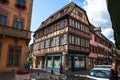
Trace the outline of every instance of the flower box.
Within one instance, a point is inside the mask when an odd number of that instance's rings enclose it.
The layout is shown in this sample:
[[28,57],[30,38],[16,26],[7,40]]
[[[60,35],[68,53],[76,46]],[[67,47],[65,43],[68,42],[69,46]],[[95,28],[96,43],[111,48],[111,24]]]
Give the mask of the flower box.
[[26,70],[18,70],[15,75],[15,80],[29,80],[30,78],[30,71]]

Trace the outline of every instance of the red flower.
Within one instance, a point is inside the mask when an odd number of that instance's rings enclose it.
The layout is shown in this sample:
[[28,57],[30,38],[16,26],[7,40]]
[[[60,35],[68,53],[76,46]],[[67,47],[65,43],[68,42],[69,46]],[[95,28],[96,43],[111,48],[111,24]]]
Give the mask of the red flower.
[[31,72],[29,70],[25,70],[21,69],[16,72],[18,74],[29,74]]

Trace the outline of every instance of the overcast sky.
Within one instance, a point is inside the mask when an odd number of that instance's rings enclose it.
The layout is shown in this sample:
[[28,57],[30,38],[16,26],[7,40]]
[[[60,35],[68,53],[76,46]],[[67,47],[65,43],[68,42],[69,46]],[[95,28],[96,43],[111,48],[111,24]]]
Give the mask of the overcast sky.
[[[52,14],[58,10],[71,2],[74,2],[75,3],[82,8],[87,12],[87,16],[88,16],[90,22],[97,27],[101,27],[102,31],[102,34],[106,36],[110,41],[114,42],[113,31],[111,27],[112,27],[111,22],[108,11],[106,6],[106,2],[105,1],[107,0],[34,0],[33,7],[32,17],[31,26],[31,31],[33,31],[33,32],[40,26],[41,22],[43,22],[45,20]],[[33,38],[30,42],[30,44],[33,43]]]

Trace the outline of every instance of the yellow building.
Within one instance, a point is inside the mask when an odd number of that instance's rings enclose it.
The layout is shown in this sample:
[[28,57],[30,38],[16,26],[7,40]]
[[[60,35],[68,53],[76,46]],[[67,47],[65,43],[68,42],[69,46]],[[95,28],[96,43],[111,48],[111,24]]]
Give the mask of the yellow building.
[[29,42],[31,38],[30,26],[31,22],[31,18],[32,10],[33,0],[0,0],[0,71],[7,71],[16,70],[22,68],[23,66],[24,59],[26,47],[27,47]]

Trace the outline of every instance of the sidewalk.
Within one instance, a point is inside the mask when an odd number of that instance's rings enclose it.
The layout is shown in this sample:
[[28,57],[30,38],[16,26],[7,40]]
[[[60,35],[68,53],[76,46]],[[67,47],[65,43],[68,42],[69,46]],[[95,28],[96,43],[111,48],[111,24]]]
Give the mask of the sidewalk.
[[16,74],[12,71],[8,72],[0,72],[0,80],[13,80],[14,78],[14,74]]

